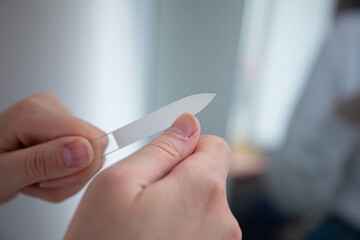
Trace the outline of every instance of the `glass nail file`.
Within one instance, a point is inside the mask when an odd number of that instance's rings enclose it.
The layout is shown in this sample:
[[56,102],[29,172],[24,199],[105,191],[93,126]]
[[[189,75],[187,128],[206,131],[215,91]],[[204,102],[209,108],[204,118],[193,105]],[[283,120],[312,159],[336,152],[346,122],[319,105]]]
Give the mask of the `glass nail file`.
[[143,117],[120,128],[98,138],[92,141],[95,143],[103,138],[108,138],[109,143],[103,155],[107,155],[135,142],[144,139],[170,127],[177,117],[184,113],[188,113],[195,115],[207,106],[212,101],[216,94],[212,93],[203,93],[201,94],[191,95],[171,103]]

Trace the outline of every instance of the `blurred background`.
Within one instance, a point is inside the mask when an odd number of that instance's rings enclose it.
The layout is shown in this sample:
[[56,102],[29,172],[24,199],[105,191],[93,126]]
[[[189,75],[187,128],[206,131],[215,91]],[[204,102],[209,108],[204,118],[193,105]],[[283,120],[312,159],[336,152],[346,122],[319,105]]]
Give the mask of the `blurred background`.
[[[108,132],[175,100],[196,93],[214,92],[218,96],[198,117],[202,126],[202,134],[213,134],[226,138],[231,146],[235,157],[249,154],[252,160],[243,164],[235,165],[231,173],[229,199],[234,212],[241,213],[239,206],[257,196],[259,187],[258,176],[266,164],[257,160],[265,152],[277,151],[285,141],[288,127],[307,80],[336,21],[336,0],[330,0],[173,0],[95,0],[89,1],[57,0],[0,0],[0,110],[31,94],[44,90],[54,92],[74,114]],[[0,207],[0,239],[61,239],[81,197],[82,192],[60,204],[52,204],[22,196]],[[139,148],[141,143],[124,148],[107,160],[106,167]],[[300,239],[303,230],[299,228],[289,231],[292,237]],[[238,157],[236,161],[243,161]]]

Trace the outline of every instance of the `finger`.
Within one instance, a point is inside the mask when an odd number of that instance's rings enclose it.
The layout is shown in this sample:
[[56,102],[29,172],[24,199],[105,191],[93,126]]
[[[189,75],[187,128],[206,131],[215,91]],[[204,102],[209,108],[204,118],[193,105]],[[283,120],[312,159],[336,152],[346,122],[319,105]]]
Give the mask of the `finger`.
[[169,195],[174,190],[182,193],[183,196],[187,196],[191,200],[187,200],[194,206],[197,206],[196,210],[199,214],[203,212],[212,212],[217,211],[224,212],[228,212],[229,210],[226,197],[226,179],[230,165],[230,150],[228,145],[222,138],[214,136],[201,136],[195,149],[193,154],[188,157],[175,167],[170,174],[156,184],[152,185],[155,189],[157,186],[161,193],[165,190]]
[[[170,172],[178,163],[192,153],[198,141],[200,133],[200,125],[197,119],[193,116],[189,114],[183,114],[176,120],[170,128],[134,154],[118,163],[106,171],[119,176],[119,182],[124,182],[137,191],[141,190],[156,181],[160,179]],[[140,187],[138,188],[134,188],[134,184]]]
[[44,92],[39,92],[29,96],[21,100],[14,105],[20,105],[25,104],[26,106],[28,101],[32,101],[35,103],[42,103],[41,107],[47,108],[47,110],[52,111],[61,112],[62,114],[66,114],[71,115],[71,112],[64,106],[60,100],[54,93],[46,91],[42,91]]
[[63,200],[73,195],[83,188],[92,177],[99,171],[105,159],[105,156],[101,161],[99,165],[100,167],[94,167],[94,164],[74,174],[59,178],[42,181],[40,182],[26,187],[19,192],[29,196],[39,198],[51,202],[58,202]]
[[45,91],[34,94],[28,97],[29,98],[39,99],[42,102],[47,103],[50,108],[52,109],[61,110],[63,113],[71,115],[71,113],[63,104],[60,100],[54,93],[46,91]]
[[62,201],[72,196],[78,192],[82,187],[64,188],[53,188],[45,189],[38,186],[37,184],[33,184],[33,185],[28,186],[20,191],[23,194],[32,197],[38,198],[46,201],[55,203],[58,202]]
[[79,171],[74,174],[68,175],[63,177],[52,179],[41,181],[38,184],[41,189],[52,188],[68,188],[81,187],[85,185],[101,168],[104,162],[105,158],[104,156],[102,159],[97,159],[93,161],[95,161],[99,160],[99,161],[98,165],[92,164],[84,169]]
[[9,183],[6,187],[10,189],[19,189],[36,182],[44,180],[57,178],[73,174],[89,166],[94,159],[94,156],[92,146],[85,138],[79,137],[63,137],[58,139],[31,147],[11,152],[2,153],[0,156],[0,178]]
[[[46,93],[29,97],[19,102],[2,113],[4,117],[0,119],[0,126],[3,128],[1,134],[6,141],[1,141],[0,147],[4,151],[16,150],[20,145],[27,147],[65,136],[80,136],[92,141],[105,133],[92,125],[71,115],[55,96],[49,93],[45,94]],[[99,154],[95,148],[95,157]]]
[[[193,154],[187,158],[182,162],[174,169],[172,173],[178,178],[184,178],[188,180],[193,179],[195,182],[195,179],[203,179],[206,183],[208,180],[212,181],[216,181],[225,182],[227,175],[229,171],[231,159],[231,152],[229,147],[225,140],[219,137],[208,135],[204,135],[206,136],[201,136],[195,149]],[[190,184],[195,184],[190,181],[186,181]]]

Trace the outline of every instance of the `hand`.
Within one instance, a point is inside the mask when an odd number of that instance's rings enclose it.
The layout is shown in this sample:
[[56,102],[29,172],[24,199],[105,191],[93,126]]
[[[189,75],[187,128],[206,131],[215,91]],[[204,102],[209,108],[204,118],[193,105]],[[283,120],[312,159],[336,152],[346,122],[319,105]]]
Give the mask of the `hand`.
[[221,240],[232,239],[241,239],[241,231],[227,204],[225,185],[230,162],[230,153],[229,148],[225,141],[220,138],[212,136],[203,136],[199,138],[200,132],[200,126],[197,120],[192,115],[184,114],[175,121],[172,127],[142,149],[99,174],[89,186],[69,227],[65,239],[167,239],[217,239]]
[[10,200],[20,192],[52,202],[58,202],[74,194],[82,188],[86,183],[101,167],[103,163],[102,154],[107,144],[107,140],[94,144],[89,142],[105,133],[93,126],[73,116],[53,94],[44,92],[29,97],[0,113],[0,203]]

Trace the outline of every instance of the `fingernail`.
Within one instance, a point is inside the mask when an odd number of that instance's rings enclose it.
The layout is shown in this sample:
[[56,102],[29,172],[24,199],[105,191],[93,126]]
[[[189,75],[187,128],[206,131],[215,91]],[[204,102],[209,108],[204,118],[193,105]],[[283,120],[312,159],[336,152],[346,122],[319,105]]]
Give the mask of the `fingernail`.
[[63,150],[63,157],[65,162],[67,166],[72,167],[77,167],[87,165],[92,161],[93,157],[93,153],[91,145],[88,141],[84,140],[80,140],[72,142],[66,145],[65,146]]
[[182,137],[188,138],[192,136],[194,133],[197,127],[197,122],[194,116],[190,114],[183,114],[179,117],[178,117],[172,125],[167,131],[168,132],[173,133]]

